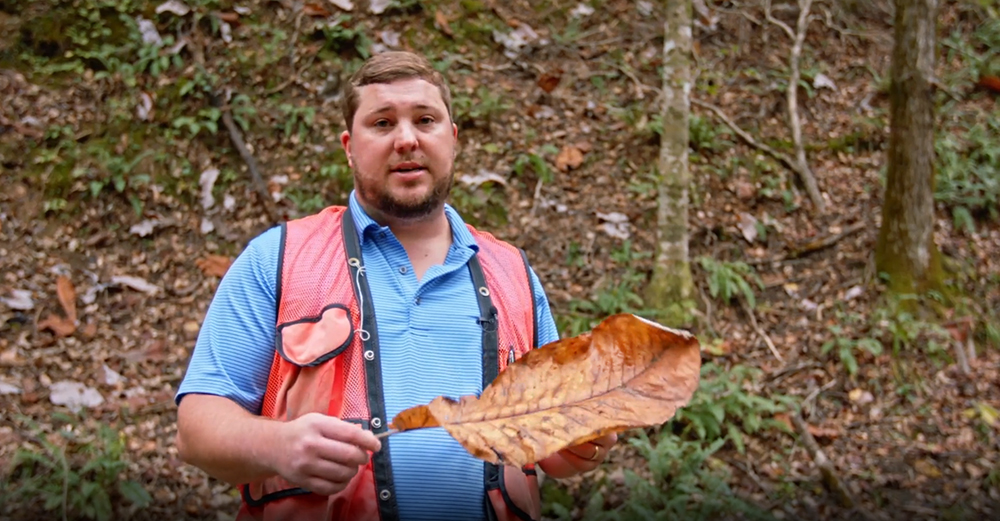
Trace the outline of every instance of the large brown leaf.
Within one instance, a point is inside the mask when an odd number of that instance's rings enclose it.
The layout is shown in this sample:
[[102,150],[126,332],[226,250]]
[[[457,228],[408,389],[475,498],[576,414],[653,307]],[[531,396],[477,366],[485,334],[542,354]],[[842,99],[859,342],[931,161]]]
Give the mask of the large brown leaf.
[[429,404],[404,410],[394,418],[391,427],[397,431],[442,426],[474,456],[489,462],[522,465],[537,462],[562,449],[613,432],[662,424],[671,418],[677,409],[688,402],[698,385],[701,361],[698,340],[689,333],[670,329],[630,314],[617,314],[606,319],[589,333],[555,342],[531,351],[511,365],[478,397],[466,395],[457,401],[439,396]]

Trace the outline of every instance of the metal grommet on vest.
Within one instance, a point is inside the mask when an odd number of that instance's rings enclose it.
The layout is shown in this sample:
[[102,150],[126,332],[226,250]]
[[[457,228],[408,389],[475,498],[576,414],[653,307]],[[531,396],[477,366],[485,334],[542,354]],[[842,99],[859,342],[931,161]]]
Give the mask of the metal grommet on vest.
[[483,296],[486,297],[490,296],[490,292],[488,288],[484,286],[478,288],[479,293]]
[[374,351],[370,350],[366,350],[363,355],[366,361],[373,361],[375,357]]
[[371,419],[371,424],[373,428],[377,429],[381,427],[382,423],[380,418],[376,417],[375,417]]
[[380,499],[384,500],[388,500],[391,496],[391,494],[390,490],[386,489],[382,489],[379,493],[379,495]]

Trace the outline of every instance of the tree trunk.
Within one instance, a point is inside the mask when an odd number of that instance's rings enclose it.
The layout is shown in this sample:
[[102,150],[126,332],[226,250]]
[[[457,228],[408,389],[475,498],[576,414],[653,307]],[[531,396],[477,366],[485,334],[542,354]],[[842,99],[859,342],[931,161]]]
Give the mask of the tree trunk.
[[651,282],[647,290],[647,303],[659,310],[670,319],[679,320],[691,305],[693,293],[693,284],[690,266],[688,243],[689,239],[688,220],[689,193],[691,182],[688,160],[691,77],[692,24],[690,0],[668,0],[664,34],[663,106],[662,111],[663,129],[658,167],[662,179],[658,192],[657,230],[658,234],[657,257]]
[[881,225],[876,252],[876,265],[879,272],[888,275],[891,290],[898,293],[921,292],[933,286],[937,255],[933,239],[934,207],[933,193],[934,171],[934,89],[935,37],[937,0],[895,0],[895,43],[892,57],[890,98],[891,130],[888,154],[888,171]]

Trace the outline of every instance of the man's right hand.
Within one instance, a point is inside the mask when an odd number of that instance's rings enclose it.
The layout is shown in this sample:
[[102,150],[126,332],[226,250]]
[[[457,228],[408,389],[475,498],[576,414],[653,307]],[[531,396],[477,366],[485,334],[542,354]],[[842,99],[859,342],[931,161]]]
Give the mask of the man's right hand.
[[310,413],[291,421],[282,423],[277,438],[278,443],[273,454],[273,466],[280,476],[292,483],[319,495],[332,495],[344,490],[362,466],[368,463],[370,456],[369,452],[378,452],[381,448],[381,441],[370,432],[355,424],[318,413]]

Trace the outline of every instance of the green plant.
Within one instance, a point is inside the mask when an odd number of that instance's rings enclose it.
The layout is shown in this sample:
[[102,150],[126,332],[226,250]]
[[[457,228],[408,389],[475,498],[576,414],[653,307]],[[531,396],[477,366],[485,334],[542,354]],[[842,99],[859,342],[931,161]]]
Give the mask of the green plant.
[[530,169],[541,182],[550,183],[554,182],[554,172],[545,158],[545,155],[552,155],[558,153],[558,149],[551,145],[547,144],[542,146],[538,153],[530,152],[520,154],[516,159],[513,166],[513,171],[519,177],[524,177],[526,169]]
[[67,423],[55,433],[45,436],[37,424],[25,419],[32,429],[31,444],[17,451],[11,464],[9,476],[17,486],[0,490],[0,502],[9,505],[23,505],[29,509],[40,505],[46,512],[60,512],[63,518],[84,518],[102,521],[113,519],[116,505],[129,504],[134,509],[142,509],[152,501],[148,493],[137,481],[123,479],[129,466],[125,458],[125,443],[120,431],[104,424],[93,427],[84,426],[76,418],[56,415]]
[[[935,144],[936,159],[935,198],[951,211],[955,227],[970,233],[975,232],[977,218],[1000,219],[1000,180],[996,166],[1000,161],[1000,116],[995,111],[973,103],[959,102],[949,98],[944,101],[939,113],[939,131]],[[1000,75],[1000,19],[996,14],[996,7],[983,3],[983,10],[978,13],[982,21],[970,36],[956,29],[943,40],[947,65],[955,64],[946,69],[941,80],[954,91],[970,91],[983,75]],[[973,91],[972,97],[979,96]]]
[[681,428],[680,435],[694,435],[698,439],[708,441],[729,440],[741,454],[745,449],[744,435],[752,435],[768,427],[787,430],[787,425],[770,418],[776,413],[788,410],[792,403],[790,398],[783,396],[767,398],[751,387],[762,376],[762,370],[742,365],[725,368],[711,362],[702,365],[700,385],[688,405],[678,410],[675,421]]
[[751,308],[755,307],[756,299],[751,283],[763,290],[763,283],[753,267],[743,262],[718,261],[706,256],[698,257],[698,262],[706,274],[710,295],[727,304],[733,297],[741,296],[745,299]]
[[574,336],[590,330],[606,317],[620,313],[631,313],[639,315],[651,315],[652,311],[644,308],[644,300],[639,294],[639,287],[645,282],[646,276],[635,269],[634,262],[650,257],[652,253],[633,251],[631,241],[625,241],[620,249],[612,251],[610,256],[620,267],[619,271],[599,284],[589,299],[574,299],[570,301],[568,312],[558,317],[560,329],[570,336]]
[[629,181],[628,190],[637,195],[645,197],[651,197],[658,193],[659,186],[662,184],[662,177],[659,173],[655,165],[653,165],[648,170],[638,173],[632,175]]
[[979,110],[963,111],[954,108],[944,110],[945,123],[952,131],[940,133],[935,144],[937,163],[935,182],[935,199],[951,209],[956,227],[971,233],[975,231],[974,215],[996,219],[1000,218],[1000,178],[997,174],[997,166],[1000,162],[1000,116]]
[[195,116],[180,116],[174,119],[171,123],[172,127],[178,129],[186,129],[188,133],[188,138],[193,138],[200,134],[202,130],[206,130],[211,134],[215,134],[218,130],[218,122],[221,117],[221,110],[215,107],[206,107],[198,110]]
[[370,55],[371,42],[366,34],[363,26],[353,21],[351,15],[340,15],[333,21],[321,26],[321,30],[327,41],[327,48],[336,53],[355,51],[362,59],[367,59]]
[[508,221],[506,197],[503,187],[492,183],[485,183],[475,187],[470,187],[463,184],[457,184],[453,186],[450,195],[452,205],[464,216],[471,225],[480,227],[504,226]]
[[617,115],[636,137],[644,141],[656,141],[662,135],[664,122],[661,114],[655,111],[648,103],[638,102],[634,102],[626,107],[619,109],[612,108],[612,113]]
[[128,186],[134,187],[146,184],[150,181],[149,175],[136,173],[135,168],[145,159],[153,155],[153,151],[146,150],[131,157],[115,153],[104,146],[98,145],[90,148],[89,153],[98,167],[95,172],[90,169],[80,169],[74,170],[75,174],[84,175],[87,171],[92,171],[88,185],[90,196],[95,197],[109,185],[113,187],[117,193],[123,193]]
[[480,85],[472,95],[457,93],[452,100],[453,117],[456,124],[463,128],[477,127],[483,125],[487,127],[500,115],[510,109],[510,104],[506,102],[500,93],[493,92],[488,86]]
[[322,194],[311,190],[298,187],[291,187],[283,193],[295,206],[301,213],[308,214],[318,211],[326,207],[327,203]]
[[[629,492],[627,498],[618,506],[610,508],[600,490],[590,493],[581,518],[591,521],[647,521],[684,519],[697,520],[725,519],[735,515],[745,519],[770,520],[775,518],[735,493],[728,484],[731,474],[727,465],[713,456],[722,446],[725,440],[710,442],[699,440],[686,440],[670,434],[662,434],[654,438],[641,431],[628,441],[648,463],[649,472],[641,475],[629,468],[624,469],[625,485]],[[554,501],[546,504],[548,517],[561,520],[572,519],[571,513],[563,503]]]
[[689,141],[691,148],[700,153],[709,152],[713,152],[730,148],[734,144],[726,137],[732,135],[726,127],[714,123],[712,118],[703,116],[696,114],[692,114],[689,121]]
[[835,350],[839,359],[852,377],[858,372],[858,363],[854,353],[860,350],[866,351],[874,356],[882,355],[883,347],[878,339],[868,337],[858,338],[851,337],[849,332],[839,325],[834,324],[827,327],[829,333],[832,338],[822,345],[821,351],[824,355]]
[[910,309],[920,309],[913,306],[913,302],[920,299],[914,295],[902,295],[888,300],[884,305],[877,308],[872,317],[872,321],[875,327],[883,336],[888,338],[892,348],[893,354],[897,355],[904,350],[920,349],[934,358],[943,358],[947,356],[950,339],[950,333],[940,325],[919,317]]
[[294,134],[298,140],[304,139],[312,127],[315,117],[315,109],[310,106],[295,106],[287,103],[279,106],[279,110],[283,116],[280,122],[280,126],[286,139],[290,137]]

